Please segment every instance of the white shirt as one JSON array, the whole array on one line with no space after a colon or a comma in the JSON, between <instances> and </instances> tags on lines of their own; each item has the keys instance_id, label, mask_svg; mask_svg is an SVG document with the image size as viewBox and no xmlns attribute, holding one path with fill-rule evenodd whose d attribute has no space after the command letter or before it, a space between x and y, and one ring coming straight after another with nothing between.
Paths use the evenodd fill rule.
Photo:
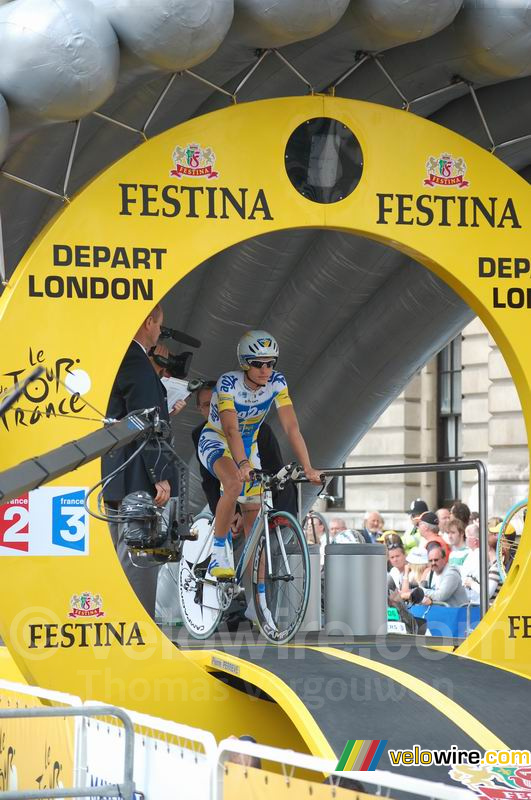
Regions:
<instances>
[{"instance_id":1,"label":"white shirt","mask_svg":"<svg viewBox=\"0 0 531 800\"><path fill-rule=\"evenodd\" d=\"M468 577L473 579L478 585L480 582L480 577L479 548L470 550L470 551L460 568L463 582ZM479 591L473 588L464 587L471 603L475 604L479 603Z\"/></svg>"},{"instance_id":2,"label":"white shirt","mask_svg":"<svg viewBox=\"0 0 531 800\"><path fill-rule=\"evenodd\" d=\"M402 583L404 579L404 572L402 572L396 567L392 567L389 572L394 582L396 587L400 590L402 586Z\"/></svg>"}]
</instances>

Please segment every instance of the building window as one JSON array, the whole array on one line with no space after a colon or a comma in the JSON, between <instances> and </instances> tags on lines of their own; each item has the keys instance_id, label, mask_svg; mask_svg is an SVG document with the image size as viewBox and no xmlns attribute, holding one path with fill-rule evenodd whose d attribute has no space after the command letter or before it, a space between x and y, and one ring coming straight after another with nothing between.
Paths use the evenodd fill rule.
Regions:
<instances>
[{"instance_id":1,"label":"building window","mask_svg":"<svg viewBox=\"0 0 531 800\"><path fill-rule=\"evenodd\" d=\"M462 400L461 387L461 343L462 339L461 334L445 347L438 355L438 460L442 462L456 460L462 457L461 426ZM447 505L456 499L460 499L461 487L461 475L459 471L438 473L438 506Z\"/></svg>"}]
</instances>

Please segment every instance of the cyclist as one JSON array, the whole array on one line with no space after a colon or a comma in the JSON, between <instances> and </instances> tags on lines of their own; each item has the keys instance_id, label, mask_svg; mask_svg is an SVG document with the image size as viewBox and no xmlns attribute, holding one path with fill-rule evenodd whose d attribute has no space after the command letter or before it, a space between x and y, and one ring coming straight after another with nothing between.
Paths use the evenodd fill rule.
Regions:
<instances>
[{"instance_id":1,"label":"cyclist","mask_svg":"<svg viewBox=\"0 0 531 800\"><path fill-rule=\"evenodd\" d=\"M273 402L277 408L281 425L306 476L312 483L321 484L320 474L311 465L306 445L300 431L284 376L275 370L279 354L278 343L267 331L251 330L243 335L237 346L237 356L241 371L228 372L220 376L212 395L209 418L201 434L198 445L199 458L205 467L221 481L223 493L216 507L215 532L209 571L216 578L233 578L234 571L226 554L225 544L238 501L242 509L245 536L249 533L258 512L260 486L251 481L252 470L260 467L257 443L258 431ZM261 585L258 592L265 593L265 587Z\"/></svg>"}]
</instances>

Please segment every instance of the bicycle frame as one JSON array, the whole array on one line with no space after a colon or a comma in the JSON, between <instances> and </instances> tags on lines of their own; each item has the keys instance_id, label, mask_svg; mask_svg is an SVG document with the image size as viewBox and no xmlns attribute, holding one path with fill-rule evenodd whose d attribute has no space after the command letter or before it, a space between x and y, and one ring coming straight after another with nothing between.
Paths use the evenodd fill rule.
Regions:
<instances>
[{"instance_id":1,"label":"bicycle frame","mask_svg":"<svg viewBox=\"0 0 531 800\"><path fill-rule=\"evenodd\" d=\"M234 582L239 585L250 561L263 530L265 529L267 562L268 572L271 576L272 569L270 539L269 531L265 523L265 519L269 511L273 510L271 491L267 489L261 494L259 511L245 542L240 558L236 567ZM198 580L195 571L197 564L203 562L210 555L214 534L214 522L212 522L210 532L190 569L194 580ZM288 562L283 543L280 538L279 543L287 570ZM204 580L215 580L206 575Z\"/></svg>"}]
</instances>

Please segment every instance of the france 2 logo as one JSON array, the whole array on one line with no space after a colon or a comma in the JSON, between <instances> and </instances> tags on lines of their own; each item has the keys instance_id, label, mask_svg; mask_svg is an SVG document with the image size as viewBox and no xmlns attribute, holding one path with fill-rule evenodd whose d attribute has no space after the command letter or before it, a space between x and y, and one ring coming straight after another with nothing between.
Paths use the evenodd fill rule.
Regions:
<instances>
[{"instance_id":1,"label":"france 2 logo","mask_svg":"<svg viewBox=\"0 0 531 800\"><path fill-rule=\"evenodd\" d=\"M41 487L9 502L0 507L0 556L44 555L49 556L84 556L89 554L89 532L88 515L84 507L84 503L87 489L76 487Z\"/></svg>"}]
</instances>

